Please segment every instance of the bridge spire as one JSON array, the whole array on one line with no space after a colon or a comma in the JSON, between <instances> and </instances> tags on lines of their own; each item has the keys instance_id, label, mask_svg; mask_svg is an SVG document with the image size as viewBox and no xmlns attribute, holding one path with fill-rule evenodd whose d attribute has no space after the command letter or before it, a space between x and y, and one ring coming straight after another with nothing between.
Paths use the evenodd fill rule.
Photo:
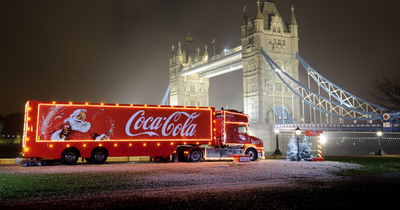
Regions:
<instances>
[{"instance_id":1,"label":"bridge spire","mask_svg":"<svg viewBox=\"0 0 400 210\"><path fill-rule=\"evenodd\" d=\"M257 3L258 7L257 10L256 19L262 19L260 7L260 1L258 0Z\"/></svg>"},{"instance_id":2,"label":"bridge spire","mask_svg":"<svg viewBox=\"0 0 400 210\"><path fill-rule=\"evenodd\" d=\"M292 10L291 25L297 25L297 23L294 12L294 7L292 4L291 10Z\"/></svg>"},{"instance_id":3,"label":"bridge spire","mask_svg":"<svg viewBox=\"0 0 400 210\"><path fill-rule=\"evenodd\" d=\"M178 49L177 56L182 56L181 46L181 42L179 40L178 45L179 46Z\"/></svg>"}]
</instances>

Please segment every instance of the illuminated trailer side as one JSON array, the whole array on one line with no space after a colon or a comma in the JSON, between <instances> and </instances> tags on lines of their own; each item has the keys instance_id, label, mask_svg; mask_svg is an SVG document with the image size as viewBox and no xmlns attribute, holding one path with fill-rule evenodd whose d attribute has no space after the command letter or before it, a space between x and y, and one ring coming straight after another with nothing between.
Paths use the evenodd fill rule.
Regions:
<instances>
[{"instance_id":1,"label":"illuminated trailer side","mask_svg":"<svg viewBox=\"0 0 400 210\"><path fill-rule=\"evenodd\" d=\"M173 154L179 146L212 146L215 135L215 109L211 107L181 107L155 105L109 104L67 103L28 101L25 108L25 115L23 135L23 156L27 158L50 159L60 159L63 164L75 164L79 157L84 158L89 162L96 163L104 163L108 157L131 156L168 156Z\"/></svg>"}]
</instances>

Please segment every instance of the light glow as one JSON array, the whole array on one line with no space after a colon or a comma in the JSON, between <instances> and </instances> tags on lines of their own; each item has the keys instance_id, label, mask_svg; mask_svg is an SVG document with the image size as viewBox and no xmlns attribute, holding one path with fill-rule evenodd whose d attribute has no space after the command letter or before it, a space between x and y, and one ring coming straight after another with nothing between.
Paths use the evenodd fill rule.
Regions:
<instances>
[{"instance_id":1,"label":"light glow","mask_svg":"<svg viewBox=\"0 0 400 210\"><path fill-rule=\"evenodd\" d=\"M277 134L281 131L277 128L274 129L275 134Z\"/></svg>"},{"instance_id":2,"label":"light glow","mask_svg":"<svg viewBox=\"0 0 400 210\"><path fill-rule=\"evenodd\" d=\"M322 135L320 137L320 142L323 144L325 144L327 140L326 136Z\"/></svg>"}]
</instances>

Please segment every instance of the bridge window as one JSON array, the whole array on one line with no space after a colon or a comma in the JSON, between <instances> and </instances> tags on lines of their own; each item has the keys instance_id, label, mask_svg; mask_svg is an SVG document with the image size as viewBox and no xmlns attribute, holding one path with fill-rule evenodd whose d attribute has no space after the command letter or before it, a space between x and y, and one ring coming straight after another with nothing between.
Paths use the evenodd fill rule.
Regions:
<instances>
[{"instance_id":1,"label":"bridge window","mask_svg":"<svg viewBox=\"0 0 400 210\"><path fill-rule=\"evenodd\" d=\"M195 92L195 85L190 85L190 92Z\"/></svg>"}]
</instances>

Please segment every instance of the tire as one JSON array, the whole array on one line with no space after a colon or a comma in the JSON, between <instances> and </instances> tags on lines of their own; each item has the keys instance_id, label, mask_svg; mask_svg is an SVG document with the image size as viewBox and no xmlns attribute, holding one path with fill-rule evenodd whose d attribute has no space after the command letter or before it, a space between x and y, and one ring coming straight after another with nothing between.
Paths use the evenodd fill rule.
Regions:
<instances>
[{"instance_id":1,"label":"tire","mask_svg":"<svg viewBox=\"0 0 400 210\"><path fill-rule=\"evenodd\" d=\"M191 162L200 162L203 157L203 154L201 150L199 149L193 149L193 151L192 149L190 153L189 160Z\"/></svg>"},{"instance_id":2,"label":"tire","mask_svg":"<svg viewBox=\"0 0 400 210\"><path fill-rule=\"evenodd\" d=\"M247 149L245 153L246 155L250 155L250 160L253 161L257 160L257 154L256 150L251 148L252 149Z\"/></svg>"},{"instance_id":3,"label":"tire","mask_svg":"<svg viewBox=\"0 0 400 210\"><path fill-rule=\"evenodd\" d=\"M106 162L108 154L106 150L102 148L96 148L92 151L90 159L92 163L97 164L102 164Z\"/></svg>"},{"instance_id":4,"label":"tire","mask_svg":"<svg viewBox=\"0 0 400 210\"><path fill-rule=\"evenodd\" d=\"M61 163L67 165L72 165L76 163L78 161L79 157L79 152L75 149L67 149L63 151L61 157Z\"/></svg>"}]
</instances>

